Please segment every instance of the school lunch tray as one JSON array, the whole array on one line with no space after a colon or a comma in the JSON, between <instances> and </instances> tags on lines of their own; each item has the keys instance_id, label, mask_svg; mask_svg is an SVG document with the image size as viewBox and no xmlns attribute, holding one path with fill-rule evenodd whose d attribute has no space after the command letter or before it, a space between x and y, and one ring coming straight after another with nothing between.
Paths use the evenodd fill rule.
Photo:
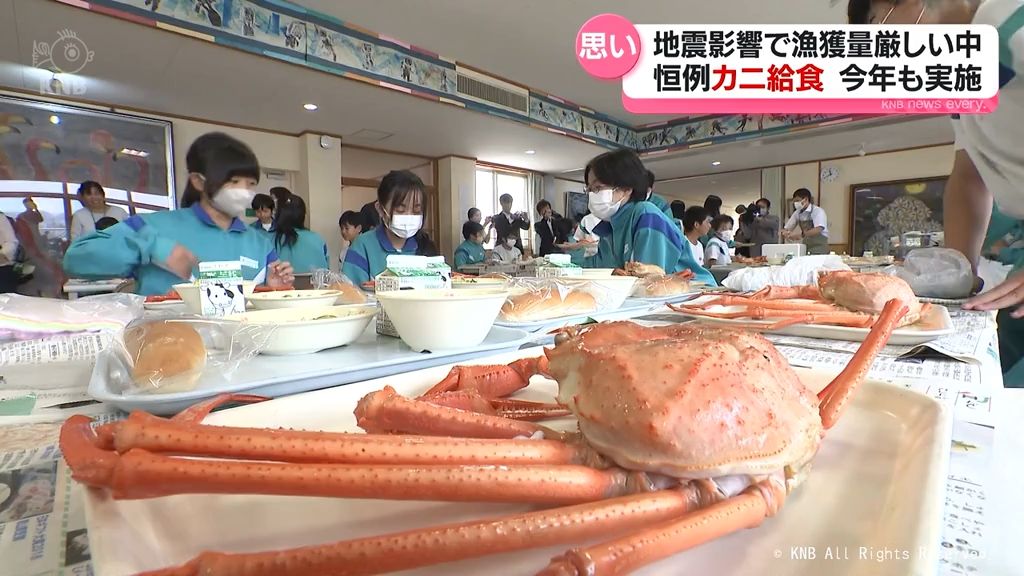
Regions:
<instances>
[{"instance_id":1,"label":"school lunch tray","mask_svg":"<svg viewBox=\"0 0 1024 576\"><path fill-rule=\"evenodd\" d=\"M362 336L349 345L312 354L285 356L257 356L238 367L228 382L203 376L192 391L166 394L150 393L124 395L109 389L106 375L105 355L100 356L92 373L88 390L89 397L126 411L140 410L159 415L174 414L198 402L222 393L241 393L277 397L379 378L517 349L531 341L532 336L525 330L494 326L483 343L473 348L446 351L415 353L400 339L376 334L372 321Z\"/></svg>"}]
</instances>

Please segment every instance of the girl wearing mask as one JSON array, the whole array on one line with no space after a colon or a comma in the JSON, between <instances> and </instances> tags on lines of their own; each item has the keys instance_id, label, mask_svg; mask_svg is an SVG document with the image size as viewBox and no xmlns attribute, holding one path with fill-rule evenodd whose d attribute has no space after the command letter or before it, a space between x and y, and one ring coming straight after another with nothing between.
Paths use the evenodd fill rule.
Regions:
<instances>
[{"instance_id":1,"label":"girl wearing mask","mask_svg":"<svg viewBox=\"0 0 1024 576\"><path fill-rule=\"evenodd\" d=\"M706 247L704 260L706 266L725 265L729 265L731 261L729 244L733 241L733 234L734 220L729 215L720 215L712 220L712 228L713 234Z\"/></svg>"},{"instance_id":2,"label":"girl wearing mask","mask_svg":"<svg viewBox=\"0 0 1024 576\"><path fill-rule=\"evenodd\" d=\"M585 178L589 195L589 207L592 214L602 221L592 231L600 237L598 252L595 256L585 259L584 266L594 268L624 268L626 263L632 261L659 266L671 274L688 269L694 272L696 279L711 285L717 285L712 275L695 261L678 227L656 206L646 201L648 180L645 168L636 153L630 150L624 149L600 155L592 160L585 169Z\"/></svg>"},{"instance_id":3,"label":"girl wearing mask","mask_svg":"<svg viewBox=\"0 0 1024 576\"><path fill-rule=\"evenodd\" d=\"M198 138L189 149L186 156L188 179L181 201L182 209L132 216L119 225L87 235L75 241L67 250L63 264L67 275L78 278L96 279L135 277L137 293L144 295L164 294L173 286L198 274L198 263L206 261L240 261L244 278L277 287L290 285L294 279L291 265L277 256L271 238L248 227L240 218L251 204L260 172L257 158L245 144L225 134L209 133Z\"/></svg>"},{"instance_id":4,"label":"girl wearing mask","mask_svg":"<svg viewBox=\"0 0 1024 576\"><path fill-rule=\"evenodd\" d=\"M393 254L438 256L437 249L426 233L422 231L426 215L427 200L422 180L411 171L391 171L382 180L378 188L378 198L374 206L381 220L381 225L368 232L358 236L347 251L342 271L349 279L358 284L371 280L385 270L387 256Z\"/></svg>"},{"instance_id":5,"label":"girl wearing mask","mask_svg":"<svg viewBox=\"0 0 1024 576\"><path fill-rule=\"evenodd\" d=\"M279 205L274 236L274 247L281 259L291 263L295 273L302 274L312 273L315 269L328 269L327 247L323 238L318 234L304 227L307 212L304 200L296 195L291 195Z\"/></svg>"}]
</instances>

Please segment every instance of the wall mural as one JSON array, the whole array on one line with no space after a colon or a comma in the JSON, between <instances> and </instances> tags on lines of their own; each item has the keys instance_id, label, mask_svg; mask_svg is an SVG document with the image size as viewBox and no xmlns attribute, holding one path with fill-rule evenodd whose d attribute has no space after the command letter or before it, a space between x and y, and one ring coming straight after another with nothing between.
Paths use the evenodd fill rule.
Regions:
<instances>
[{"instance_id":1,"label":"wall mural","mask_svg":"<svg viewBox=\"0 0 1024 576\"><path fill-rule=\"evenodd\" d=\"M109 188L132 191L173 198L169 160L169 140L170 124L165 122L4 97L0 97L0 179L78 183L84 180L94 180ZM125 154L124 149L143 152L146 156Z\"/></svg>"},{"instance_id":2,"label":"wall mural","mask_svg":"<svg viewBox=\"0 0 1024 576\"><path fill-rule=\"evenodd\" d=\"M86 3L79 0L56 0L69 5L158 27L163 23L209 36L210 41L388 88L407 92L524 123L610 148L629 147L643 153L658 153L699 144L717 143L811 127L824 122L858 118L851 115L839 116L781 114L750 115L731 115L680 119L657 126L636 128L614 119L547 94L530 91L528 115L519 114L463 98L457 94L456 63L422 49L380 37L372 33L347 26L336 19L281 0L91 0Z\"/></svg>"}]
</instances>

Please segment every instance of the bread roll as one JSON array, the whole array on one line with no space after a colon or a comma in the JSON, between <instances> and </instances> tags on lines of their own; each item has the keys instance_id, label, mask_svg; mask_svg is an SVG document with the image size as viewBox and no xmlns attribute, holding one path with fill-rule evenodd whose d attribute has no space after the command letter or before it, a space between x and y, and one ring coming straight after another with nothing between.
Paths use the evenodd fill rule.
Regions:
<instances>
[{"instance_id":1,"label":"bread roll","mask_svg":"<svg viewBox=\"0 0 1024 576\"><path fill-rule=\"evenodd\" d=\"M156 321L128 328L124 334L125 347L132 361L132 379L142 389L164 393L192 390L206 363L206 349L202 338L195 328L185 322L165 321Z\"/></svg>"},{"instance_id":2,"label":"bread roll","mask_svg":"<svg viewBox=\"0 0 1024 576\"><path fill-rule=\"evenodd\" d=\"M563 300L557 290L545 290L538 292L529 292L509 297L503 306L501 312L501 319L512 322L527 322L544 320L574 315L591 313L598 309L598 304L592 295L584 291L574 290L567 293Z\"/></svg>"},{"instance_id":3,"label":"bread roll","mask_svg":"<svg viewBox=\"0 0 1024 576\"><path fill-rule=\"evenodd\" d=\"M665 297L683 294L690 291L690 284L688 279L675 275L667 276L654 276L643 278L639 281L638 296L643 297L656 298Z\"/></svg>"},{"instance_id":4,"label":"bread roll","mask_svg":"<svg viewBox=\"0 0 1024 576\"><path fill-rule=\"evenodd\" d=\"M331 284L326 289L340 291L342 295L338 303L341 304L362 304L366 302L367 298L364 292L358 287L352 284L338 281Z\"/></svg>"}]
</instances>

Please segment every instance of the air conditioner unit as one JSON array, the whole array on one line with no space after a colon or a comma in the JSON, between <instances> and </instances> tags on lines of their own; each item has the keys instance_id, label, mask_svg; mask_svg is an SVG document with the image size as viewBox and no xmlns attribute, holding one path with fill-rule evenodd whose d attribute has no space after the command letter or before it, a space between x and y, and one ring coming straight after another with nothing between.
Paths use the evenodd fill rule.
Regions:
<instances>
[{"instance_id":1,"label":"air conditioner unit","mask_svg":"<svg viewBox=\"0 0 1024 576\"><path fill-rule=\"evenodd\" d=\"M463 98L488 105L519 114L529 116L529 90L520 87L474 71L459 67L457 67L457 94Z\"/></svg>"}]
</instances>

